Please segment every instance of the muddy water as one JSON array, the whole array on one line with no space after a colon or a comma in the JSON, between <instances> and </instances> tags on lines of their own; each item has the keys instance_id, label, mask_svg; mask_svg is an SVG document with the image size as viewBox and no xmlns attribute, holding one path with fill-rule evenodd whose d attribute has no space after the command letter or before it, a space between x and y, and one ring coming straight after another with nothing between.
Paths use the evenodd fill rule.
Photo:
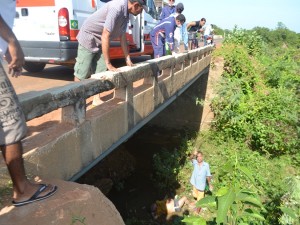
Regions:
<instances>
[{"instance_id":1,"label":"muddy water","mask_svg":"<svg viewBox=\"0 0 300 225\"><path fill-rule=\"evenodd\" d=\"M97 186L99 179L103 178L107 181L107 178L112 180L111 184L113 183L112 187L106 182L102 187L99 187L106 195L114 204L125 221L131 218L136 218L145 220L150 219L149 206L156 200L163 199L167 193L162 193L157 190L151 178L153 171L153 163L152 159L154 154L163 151L170 151L170 153L176 148L178 148L182 142L183 132L151 127L144 127L139 131L125 143L124 143L106 158L97 165L77 181L80 183L85 183ZM108 193L107 188L111 190Z\"/></svg>"}]
</instances>

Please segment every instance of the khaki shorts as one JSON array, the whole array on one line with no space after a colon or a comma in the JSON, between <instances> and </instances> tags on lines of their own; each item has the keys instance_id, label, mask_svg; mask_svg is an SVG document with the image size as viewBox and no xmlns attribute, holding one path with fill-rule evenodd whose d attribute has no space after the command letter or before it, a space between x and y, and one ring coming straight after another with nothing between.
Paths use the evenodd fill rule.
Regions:
<instances>
[{"instance_id":1,"label":"khaki shorts","mask_svg":"<svg viewBox=\"0 0 300 225\"><path fill-rule=\"evenodd\" d=\"M20 105L18 98L12 85L4 70L1 61L0 64L0 146L8 145L13 144L19 141L26 135L27 129L25 118Z\"/></svg>"},{"instance_id":2,"label":"khaki shorts","mask_svg":"<svg viewBox=\"0 0 300 225\"><path fill-rule=\"evenodd\" d=\"M204 198L204 191L201 191L197 189L193 186L193 197L197 199L197 201L202 200L200 199Z\"/></svg>"},{"instance_id":3,"label":"khaki shorts","mask_svg":"<svg viewBox=\"0 0 300 225\"><path fill-rule=\"evenodd\" d=\"M80 45L79 44L78 48L76 60L76 63L74 67L74 75L80 80L86 79L90 77L91 75L95 73L99 73L107 70L107 68L105 62L104 57L101 51L94 53L91 52L87 49Z\"/></svg>"}]
</instances>

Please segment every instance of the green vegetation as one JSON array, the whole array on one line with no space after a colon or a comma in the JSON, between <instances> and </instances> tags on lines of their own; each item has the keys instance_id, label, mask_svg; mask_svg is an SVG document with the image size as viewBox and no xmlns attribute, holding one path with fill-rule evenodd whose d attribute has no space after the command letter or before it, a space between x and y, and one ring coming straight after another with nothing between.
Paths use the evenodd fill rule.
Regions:
<instances>
[{"instance_id":1,"label":"green vegetation","mask_svg":"<svg viewBox=\"0 0 300 225\"><path fill-rule=\"evenodd\" d=\"M160 184L159 189L166 190L172 188L177 181L180 185L180 194L189 196L192 187L189 183L192 167L186 159L195 147L200 148L204 153L204 157L210 164L213 175L214 192L196 204L206 209L205 214L187 216L182 220L182 224L240 224L272 224L293 225L300 224L300 173L300 125L299 120L300 106L299 102L300 92L300 53L299 49L300 43L299 35L285 28L280 22L277 29L271 30L264 28L255 28L249 31L236 28L228 35L221 49L214 51L215 56L224 58L224 70L221 80L215 89L217 94L211 104L215 117L210 130L206 132L201 132L196 138L185 142L179 149L174 151L170 159L170 154L160 153L154 157L154 165L156 172L155 181Z\"/></svg>"},{"instance_id":2,"label":"green vegetation","mask_svg":"<svg viewBox=\"0 0 300 225\"><path fill-rule=\"evenodd\" d=\"M86 225L85 220L86 218L82 216L73 216L72 218L71 225L78 223L77 222L81 224Z\"/></svg>"},{"instance_id":3,"label":"green vegetation","mask_svg":"<svg viewBox=\"0 0 300 225\"><path fill-rule=\"evenodd\" d=\"M0 189L0 207L3 207L3 202L4 202L6 197L9 196L10 198L12 191L12 181L10 180L6 183L4 180L1 184Z\"/></svg>"},{"instance_id":4,"label":"green vegetation","mask_svg":"<svg viewBox=\"0 0 300 225\"><path fill-rule=\"evenodd\" d=\"M289 30L283 23L279 22L276 29L275 30L271 30L267 28L261 27L257 27L253 29L253 30L257 32L257 34L261 36L264 41L265 42L269 45L273 47L292 47L298 49L300 48L300 34Z\"/></svg>"},{"instance_id":5,"label":"green vegetation","mask_svg":"<svg viewBox=\"0 0 300 225\"><path fill-rule=\"evenodd\" d=\"M224 35L225 31L221 28L216 25L212 24L213 26L215 36L216 35Z\"/></svg>"},{"instance_id":6,"label":"green vegetation","mask_svg":"<svg viewBox=\"0 0 300 225\"><path fill-rule=\"evenodd\" d=\"M295 61L299 53L294 48L286 49L284 52L278 48L272 48L262 44L261 39L255 31L234 30L229 39L225 41L223 48L218 54L222 55L225 59L223 79L218 89L219 96L223 97L213 99L212 108L216 115L215 130L224 134L224 138L232 137L237 141L241 141L248 144L250 149L271 155L273 157L285 154L296 154L300 146L299 137L299 89L300 85L299 68L299 62Z\"/></svg>"}]
</instances>

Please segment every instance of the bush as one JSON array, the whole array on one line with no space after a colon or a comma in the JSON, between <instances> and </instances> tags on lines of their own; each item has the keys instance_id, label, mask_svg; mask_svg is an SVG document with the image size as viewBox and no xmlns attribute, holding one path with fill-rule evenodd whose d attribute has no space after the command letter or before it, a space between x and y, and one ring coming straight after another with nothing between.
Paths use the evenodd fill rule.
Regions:
<instances>
[{"instance_id":1,"label":"bush","mask_svg":"<svg viewBox=\"0 0 300 225\"><path fill-rule=\"evenodd\" d=\"M217 95L212 101L211 107L215 115L213 126L223 140L230 138L246 143L250 148L273 157L289 153L295 154L300 145L299 139L300 133L299 120L298 118L300 110L299 101L299 93L300 79L298 74L300 65L293 59L299 57L297 51L290 50L285 53L269 50L263 55L252 56L248 50L246 42L253 39L248 37L253 35L241 30L235 30L231 38L224 45L221 51L217 53L223 56L225 61L224 66L223 79L217 89Z\"/></svg>"},{"instance_id":2,"label":"bush","mask_svg":"<svg viewBox=\"0 0 300 225\"><path fill-rule=\"evenodd\" d=\"M263 42L261 36L256 33L258 32L254 31L247 31L243 29L239 29L236 27L235 26L232 33L228 34L224 41L224 44L233 44L237 46L244 46L247 51L249 55L257 55L261 53L262 51L263 46Z\"/></svg>"}]
</instances>

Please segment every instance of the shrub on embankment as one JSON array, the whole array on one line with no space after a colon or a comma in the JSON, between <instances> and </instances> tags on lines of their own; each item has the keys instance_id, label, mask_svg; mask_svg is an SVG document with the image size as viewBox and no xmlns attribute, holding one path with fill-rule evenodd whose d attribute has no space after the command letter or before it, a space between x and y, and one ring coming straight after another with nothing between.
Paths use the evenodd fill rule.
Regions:
<instances>
[{"instance_id":1,"label":"shrub on embankment","mask_svg":"<svg viewBox=\"0 0 300 225\"><path fill-rule=\"evenodd\" d=\"M299 224L300 203L296 200L299 192L299 184L300 144L299 139L300 133L299 118L300 106L299 101L300 73L299 54L295 45L289 45L289 40L285 40L285 48L281 50L282 43L277 48L264 42L257 32L235 29L228 39L224 41L222 49L214 54L224 57L224 70L221 80L216 89L217 96L213 99L211 106L215 116L209 135L200 134L195 144L203 149L213 172L218 204L224 203L226 207L220 208L216 207L216 212L212 212L211 219L219 224ZM242 192L253 193L252 197L259 196L264 205L264 207L245 201L240 204L238 200L233 199L232 191L236 197ZM230 191L219 194L222 187ZM221 197L227 196L227 202L221 202ZM285 196L290 196L290 200L285 200ZM294 185L291 187L292 180Z\"/></svg>"},{"instance_id":2,"label":"shrub on embankment","mask_svg":"<svg viewBox=\"0 0 300 225\"><path fill-rule=\"evenodd\" d=\"M223 48L215 51L215 55L223 57L225 62L222 78L215 89L216 95L211 104L215 117L209 132L200 134L195 140L191 140L184 145L189 149L181 148L182 153L188 156L196 145L204 152L205 161L209 161L213 175L214 190L213 195L198 204L207 207L208 211L200 216L204 217L209 224L299 224L299 192L300 146L299 139L300 133L299 118L300 106L299 101L300 73L299 52L294 45L289 45L289 39L277 46L264 42L257 32L235 29L228 39L224 41ZM189 180L192 169L189 163L185 162L177 171L175 175L185 195L189 195L191 191ZM198 215L184 220L188 224L206 224ZM180 159L185 158L179 153ZM285 49L281 48L284 43ZM160 162L164 162L163 157ZM174 173L169 175L174 177Z\"/></svg>"},{"instance_id":3,"label":"shrub on embankment","mask_svg":"<svg viewBox=\"0 0 300 225\"><path fill-rule=\"evenodd\" d=\"M299 138L299 89L300 85L299 70L299 64L292 59L297 57L297 52L292 49L281 50L268 47L268 45L261 44L261 40L255 32L248 32L237 30L237 38L233 32L229 40L226 40L219 54L225 58L223 77L217 89L218 97L214 98L212 105L212 109L215 114L215 120L213 128L217 132L222 134L221 138L225 139L229 137L242 142L247 143L250 149L261 152L273 157L285 154L295 154L300 147Z\"/></svg>"}]
</instances>

